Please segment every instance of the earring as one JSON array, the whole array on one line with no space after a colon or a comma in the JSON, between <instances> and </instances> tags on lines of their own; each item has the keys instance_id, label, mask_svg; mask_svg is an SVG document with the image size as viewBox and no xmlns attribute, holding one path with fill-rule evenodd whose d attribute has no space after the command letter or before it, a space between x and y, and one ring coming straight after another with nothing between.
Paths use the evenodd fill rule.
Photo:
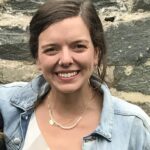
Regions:
<instances>
[{"instance_id":1,"label":"earring","mask_svg":"<svg viewBox=\"0 0 150 150\"><path fill-rule=\"evenodd\" d=\"M97 72L100 76L101 73L101 69L98 65L97 67Z\"/></svg>"},{"instance_id":2,"label":"earring","mask_svg":"<svg viewBox=\"0 0 150 150\"><path fill-rule=\"evenodd\" d=\"M88 80L88 85L91 86L90 77Z\"/></svg>"}]
</instances>

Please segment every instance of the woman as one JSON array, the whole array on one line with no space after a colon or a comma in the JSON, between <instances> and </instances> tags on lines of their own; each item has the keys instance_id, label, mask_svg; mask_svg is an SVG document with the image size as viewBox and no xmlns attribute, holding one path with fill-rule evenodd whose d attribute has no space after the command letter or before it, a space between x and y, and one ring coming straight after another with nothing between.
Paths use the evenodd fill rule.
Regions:
<instances>
[{"instance_id":1,"label":"woman","mask_svg":"<svg viewBox=\"0 0 150 150\"><path fill-rule=\"evenodd\" d=\"M115 97L111 96L109 90L104 82L106 67L106 50L102 26L101 22L91 1L87 0L49 0L38 10L32 19L30 25L30 45L31 53L41 74L29 83L14 83L1 86L0 91L2 94L0 100L0 108L4 121L4 131L6 135L5 141L8 150L39 150L43 149L48 150L79 150L83 149L88 150L150 150L150 118L138 107L121 100ZM94 70L97 70L97 75L94 75Z\"/></svg>"}]
</instances>

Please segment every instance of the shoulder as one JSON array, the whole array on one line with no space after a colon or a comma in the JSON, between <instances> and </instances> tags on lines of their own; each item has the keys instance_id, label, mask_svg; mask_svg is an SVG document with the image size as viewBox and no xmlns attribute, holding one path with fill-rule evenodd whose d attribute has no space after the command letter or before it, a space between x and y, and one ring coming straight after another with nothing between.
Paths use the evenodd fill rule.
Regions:
<instances>
[{"instance_id":1,"label":"shoulder","mask_svg":"<svg viewBox=\"0 0 150 150\"><path fill-rule=\"evenodd\" d=\"M13 94L14 94L22 88L27 85L27 82L14 82L12 83L4 84L0 84L0 94L1 92L0 102L3 100L11 98Z\"/></svg>"},{"instance_id":2,"label":"shoulder","mask_svg":"<svg viewBox=\"0 0 150 150\"><path fill-rule=\"evenodd\" d=\"M114 118L116 126L117 127L116 130L117 132L119 124L121 124L121 129L124 130L124 134L128 133L129 139L129 149L132 149L133 147L136 149L149 150L150 148L150 117L138 106L130 103L124 100L114 97L112 97L113 104L114 110Z\"/></svg>"},{"instance_id":3,"label":"shoulder","mask_svg":"<svg viewBox=\"0 0 150 150\"><path fill-rule=\"evenodd\" d=\"M39 75L29 82L15 82L7 84L0 84L0 94L1 92L0 101L0 110L3 109L4 111L4 107L2 106L14 108L20 108L24 110L27 110L33 107L34 103L37 99L37 97L39 97L45 94L48 89L49 89L49 85L48 84L43 77L44 76Z\"/></svg>"},{"instance_id":4,"label":"shoulder","mask_svg":"<svg viewBox=\"0 0 150 150\"><path fill-rule=\"evenodd\" d=\"M118 116L124 117L128 117L129 119L129 117L134 119L134 121L140 122L142 123L144 127L146 127L149 131L150 133L150 117L138 106L130 103L126 101L113 96L112 97L114 109L114 114Z\"/></svg>"}]
</instances>

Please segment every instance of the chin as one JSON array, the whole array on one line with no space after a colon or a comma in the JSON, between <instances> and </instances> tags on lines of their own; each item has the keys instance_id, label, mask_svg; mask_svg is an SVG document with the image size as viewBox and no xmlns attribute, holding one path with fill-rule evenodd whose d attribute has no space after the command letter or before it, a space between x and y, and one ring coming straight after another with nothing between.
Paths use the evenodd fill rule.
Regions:
<instances>
[{"instance_id":1,"label":"chin","mask_svg":"<svg viewBox=\"0 0 150 150\"><path fill-rule=\"evenodd\" d=\"M73 87L75 88L71 87L73 88L69 87L65 87L60 89L59 87L58 91L65 94L69 94L74 93L78 91L79 91L80 88L77 88Z\"/></svg>"},{"instance_id":2,"label":"chin","mask_svg":"<svg viewBox=\"0 0 150 150\"><path fill-rule=\"evenodd\" d=\"M74 93L78 91L80 91L80 90L82 86L81 85L71 84L72 85L67 84L69 85L60 85L56 87L55 85L56 92L57 91L61 93L68 94Z\"/></svg>"}]
</instances>

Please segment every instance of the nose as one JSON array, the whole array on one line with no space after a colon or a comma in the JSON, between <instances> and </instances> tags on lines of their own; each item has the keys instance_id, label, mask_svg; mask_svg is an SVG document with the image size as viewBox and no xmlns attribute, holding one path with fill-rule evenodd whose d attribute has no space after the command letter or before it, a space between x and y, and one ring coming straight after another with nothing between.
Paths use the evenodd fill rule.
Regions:
<instances>
[{"instance_id":1,"label":"nose","mask_svg":"<svg viewBox=\"0 0 150 150\"><path fill-rule=\"evenodd\" d=\"M59 65L64 66L62 67L67 67L71 65L73 62L73 57L71 52L72 51L68 49L70 48L64 48L61 53L61 55L59 61Z\"/></svg>"}]
</instances>

